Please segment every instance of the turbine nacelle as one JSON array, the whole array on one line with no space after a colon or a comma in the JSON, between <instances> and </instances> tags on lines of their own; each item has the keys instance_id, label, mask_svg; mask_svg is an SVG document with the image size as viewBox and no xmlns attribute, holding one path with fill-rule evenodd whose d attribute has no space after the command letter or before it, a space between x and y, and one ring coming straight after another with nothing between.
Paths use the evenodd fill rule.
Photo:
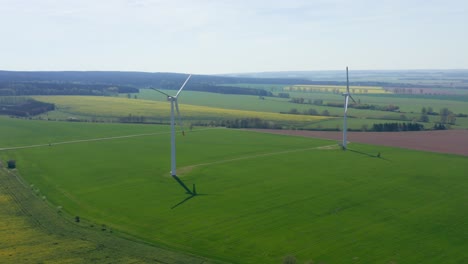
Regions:
<instances>
[{"instance_id":1,"label":"turbine nacelle","mask_svg":"<svg viewBox=\"0 0 468 264\"><path fill-rule=\"evenodd\" d=\"M170 101L176 101L180 93L183 89L191 77L191 74L190 74L181 87L176 94L177 95L170 95L157 89L150 87L150 89L151 89L167 96L167 100Z\"/></svg>"}]
</instances>

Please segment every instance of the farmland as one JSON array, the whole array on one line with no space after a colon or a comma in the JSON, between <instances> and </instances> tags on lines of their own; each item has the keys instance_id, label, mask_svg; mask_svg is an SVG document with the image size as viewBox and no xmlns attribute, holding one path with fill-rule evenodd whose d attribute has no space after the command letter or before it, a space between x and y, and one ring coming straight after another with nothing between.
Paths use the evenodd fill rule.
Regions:
<instances>
[{"instance_id":1,"label":"farmland","mask_svg":"<svg viewBox=\"0 0 468 264\"><path fill-rule=\"evenodd\" d=\"M310 130L340 130L343 122L343 85L292 85L282 79L270 84L245 82L231 85L224 80L222 85L235 87L237 93L244 88L269 90L268 96L190 91L184 91L180 99L181 120L186 129L185 134L177 133L177 163L179 182L169 176L170 140L169 127L170 105L164 96L146 88L132 94L136 83L140 85L151 79L134 79L127 94L116 95L115 88L100 84L108 96L30 96L36 100L54 104L56 110L23 119L0 117L0 162L15 159L18 168L11 171L1 168L0 224L8 227L1 230L0 236L10 238L1 244L0 256L14 262L110 262L217 263L280 263L287 256L295 256L299 262L328 263L463 263L468 261L465 220L468 216L465 208L468 165L465 148L466 131L426 131L419 133L349 133L349 151L342 151L337 142L342 133L329 134L334 140L271 134L225 128L227 120L255 118L279 125L283 134L312 135ZM461 85L456 95L431 93L424 90L386 90L378 84L365 86L351 85L353 96L360 104L374 107L360 110L353 105L349 110L348 128L355 130L368 130L376 123L419 122L429 128L441 121L440 110L447 107L458 118L449 128L468 128L468 101ZM175 75L168 79L158 79L160 84L172 89L178 84ZM433 153L397 148L411 146L424 150L465 155ZM197 196L188 195L181 185L197 189ZM422 108L431 109L426 121L420 121ZM80 92L70 83L67 92ZM420 137L432 138L430 145ZM199 80L211 80L205 76L198 76ZM399 106L390 111L384 107ZM171 95L175 90L163 90ZM215 81L206 87L215 87Z\"/></svg>"},{"instance_id":2,"label":"farmland","mask_svg":"<svg viewBox=\"0 0 468 264\"><path fill-rule=\"evenodd\" d=\"M182 122L186 124L223 125L229 120L251 118L257 118L271 123L276 128L280 127L290 129L341 129L342 123L335 117L341 117L343 113L343 98L340 94L346 86L338 85L292 85L249 83L222 84L228 86L237 85L238 88L261 89L271 92L272 96L239 95L204 92L184 91L180 100L182 112ZM349 112L350 129L357 130L368 130L375 124L393 122L419 122L427 129L432 129L441 119L438 114L443 108L448 108L456 116L456 121L449 124L454 129L468 128L468 99L464 90L460 88L445 89L447 93L424 92L426 88L411 93L391 92L385 92L389 89L378 86L364 86L351 85L351 91L359 106L372 106L373 109L359 109L352 107ZM56 110L40 116L43 118L66 120L71 118L90 121L107 122L111 121L151 123L166 123L169 115L169 106L164 95L148 89L140 89L139 93L120 94L120 99L115 97L45 96L34 96L37 100L56 104ZM422 109L431 107L433 113L422 119L421 114ZM392 111L379 110L389 106L394 107ZM294 110L296 115L288 115L279 113L289 113ZM169 94L175 90L161 90ZM458 89L457 94L453 94L454 89Z\"/></svg>"},{"instance_id":3,"label":"farmland","mask_svg":"<svg viewBox=\"0 0 468 264\"><path fill-rule=\"evenodd\" d=\"M292 91L313 92L327 92L342 93L346 92L346 86L319 85L294 85L292 86L288 86L283 88L284 91ZM381 94L390 93L381 87L371 86L350 86L349 88L352 93L357 94Z\"/></svg>"},{"instance_id":4,"label":"farmland","mask_svg":"<svg viewBox=\"0 0 468 264\"><path fill-rule=\"evenodd\" d=\"M374 123L390 122L390 120L407 121L419 120L422 108L432 107L437 114L443 108L447 107L456 114L468 114L468 98L465 96L452 96L385 94L354 94L354 98L363 104L371 104L380 106L395 105L399 107L399 111L380 111L365 109L350 109L348 115L351 116L350 121L352 129L361 129L364 124L371 128ZM258 96L234 95L226 95L201 92L197 92L185 91L181 100L181 102L192 105L241 110L268 112L276 113L283 112L287 112L294 108L301 112L314 109L319 113L327 110L331 116L343 116L343 109L339 107L331 107L324 105L327 103L343 103L343 98L340 94L336 94L323 92L308 92L300 91L288 92L291 98L304 98L305 101L323 100L324 104L322 105L290 103L290 99L275 97L273 98L267 97L263 100L259 100ZM322 129L334 129L338 126L340 129L341 125L340 120L331 119L301 125L303 128ZM158 94L151 90L141 89L138 98L143 99L161 101L165 101L165 97ZM454 128L468 128L468 117L458 117ZM424 124L426 128L430 128L441 119L439 116L433 115L429 117L429 122ZM284 92L278 87L274 87L275 93ZM266 89L266 85L261 87Z\"/></svg>"},{"instance_id":5,"label":"farmland","mask_svg":"<svg viewBox=\"0 0 468 264\"><path fill-rule=\"evenodd\" d=\"M109 120L116 119L120 117L132 116L143 117L153 121L166 122L170 114L170 105L166 102L157 102L145 100L136 100L113 97L85 97L77 96L73 97L61 96L51 96L49 97L34 97L39 100L54 103L62 114L87 118L106 118ZM326 119L330 117L295 115L287 115L278 113L241 110L190 105L183 105L181 102L180 107L183 111L183 118L190 121L227 120L239 118L258 118L285 124L288 123L312 122Z\"/></svg>"},{"instance_id":6,"label":"farmland","mask_svg":"<svg viewBox=\"0 0 468 264\"><path fill-rule=\"evenodd\" d=\"M93 226L90 222L82 221L78 223L69 221L72 217L62 212L58 212L44 199L31 190L24 182L13 173L0 168L0 222L1 226L0 233L2 240L0 244L0 263L7 263L171 263L207 261L209 263L217 263L185 254L157 248L130 240L128 236L124 239L113 234L111 230L101 230L101 226Z\"/></svg>"},{"instance_id":7,"label":"farmland","mask_svg":"<svg viewBox=\"0 0 468 264\"><path fill-rule=\"evenodd\" d=\"M71 216L79 215L83 220L98 226L104 225L116 234L128 234L158 246L235 263L280 263L285 255L295 255L301 263L311 260L318 263L419 263L462 263L467 260L466 247L466 190L468 183L464 175L468 168L466 157L351 143L349 152L339 150L335 141L265 134L227 129L194 130L184 137L179 134L177 138L179 177L189 186L196 184L199 195L191 198L169 175L169 135L166 126L6 120L1 119L8 131L35 129L35 137L28 140L27 144L40 144L47 140L51 131L60 136L59 141L149 133L155 131L153 135L56 145L0 152L1 160L13 158L17 161L19 172L40 197L44 196L53 207L61 206L65 214ZM0 140L0 147L20 145L25 134L10 134L8 141L2 136ZM374 157L377 152L383 153L381 158ZM54 127L50 130L42 128L50 125Z\"/></svg>"},{"instance_id":8,"label":"farmland","mask_svg":"<svg viewBox=\"0 0 468 264\"><path fill-rule=\"evenodd\" d=\"M399 132L347 132L348 138L351 142L355 142L375 145L379 145L426 151L468 156L468 130L435 130L437 131ZM308 137L329 139L338 141L342 140L343 133L336 131L317 131L295 130L278 130L261 129L253 131L286 135L303 136Z\"/></svg>"}]
</instances>

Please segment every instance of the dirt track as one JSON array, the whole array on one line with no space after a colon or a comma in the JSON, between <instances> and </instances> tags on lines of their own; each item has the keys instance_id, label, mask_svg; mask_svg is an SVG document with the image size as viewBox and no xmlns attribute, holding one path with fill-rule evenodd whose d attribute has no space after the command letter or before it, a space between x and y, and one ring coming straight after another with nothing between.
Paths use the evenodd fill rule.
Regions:
<instances>
[{"instance_id":1,"label":"dirt track","mask_svg":"<svg viewBox=\"0 0 468 264\"><path fill-rule=\"evenodd\" d=\"M435 152L456 154L468 156L468 130L443 130L439 131L404 132L348 132L348 142L354 142L397 147L419 150ZM342 132L312 131L290 130L279 130L257 129L258 132L292 135L330 139L339 141L342 140Z\"/></svg>"}]
</instances>

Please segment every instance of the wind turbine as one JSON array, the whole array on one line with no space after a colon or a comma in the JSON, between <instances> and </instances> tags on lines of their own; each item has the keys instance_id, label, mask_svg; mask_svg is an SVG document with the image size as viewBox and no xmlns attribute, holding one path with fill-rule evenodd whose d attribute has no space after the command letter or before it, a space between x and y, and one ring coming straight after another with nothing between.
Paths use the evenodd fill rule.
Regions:
<instances>
[{"instance_id":1,"label":"wind turbine","mask_svg":"<svg viewBox=\"0 0 468 264\"><path fill-rule=\"evenodd\" d=\"M356 102L352 96L351 95L349 89L349 82L348 71L348 67L346 67L346 75L347 81L346 92L341 95L345 96L344 110L344 114L343 133L343 139L342 146L343 150L346 150L347 148L347 115L349 98L351 98L355 104Z\"/></svg>"},{"instance_id":2,"label":"wind turbine","mask_svg":"<svg viewBox=\"0 0 468 264\"><path fill-rule=\"evenodd\" d=\"M191 74L190 74L178 91L175 96L170 95L159 90L153 88L149 88L154 90L167 96L167 100L171 102L171 175L176 178L176 158L175 137L175 118L174 107L177 112L179 118L180 120L180 115L178 103L177 99L182 90L185 86L189 80L191 76Z\"/></svg>"}]
</instances>

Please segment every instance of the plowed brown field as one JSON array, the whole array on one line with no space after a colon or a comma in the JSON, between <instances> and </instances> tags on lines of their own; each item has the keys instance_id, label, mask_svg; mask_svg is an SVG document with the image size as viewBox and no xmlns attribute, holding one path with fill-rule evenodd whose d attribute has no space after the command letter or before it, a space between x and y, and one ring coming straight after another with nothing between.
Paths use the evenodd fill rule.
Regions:
<instances>
[{"instance_id":1,"label":"plowed brown field","mask_svg":"<svg viewBox=\"0 0 468 264\"><path fill-rule=\"evenodd\" d=\"M397 147L435 152L456 154L468 156L468 130L442 130L438 131L399 132L348 132L348 142L354 142ZM342 132L313 131L291 130L282 130L256 129L255 131L267 133L271 133L330 139L341 141L342 139Z\"/></svg>"}]
</instances>

